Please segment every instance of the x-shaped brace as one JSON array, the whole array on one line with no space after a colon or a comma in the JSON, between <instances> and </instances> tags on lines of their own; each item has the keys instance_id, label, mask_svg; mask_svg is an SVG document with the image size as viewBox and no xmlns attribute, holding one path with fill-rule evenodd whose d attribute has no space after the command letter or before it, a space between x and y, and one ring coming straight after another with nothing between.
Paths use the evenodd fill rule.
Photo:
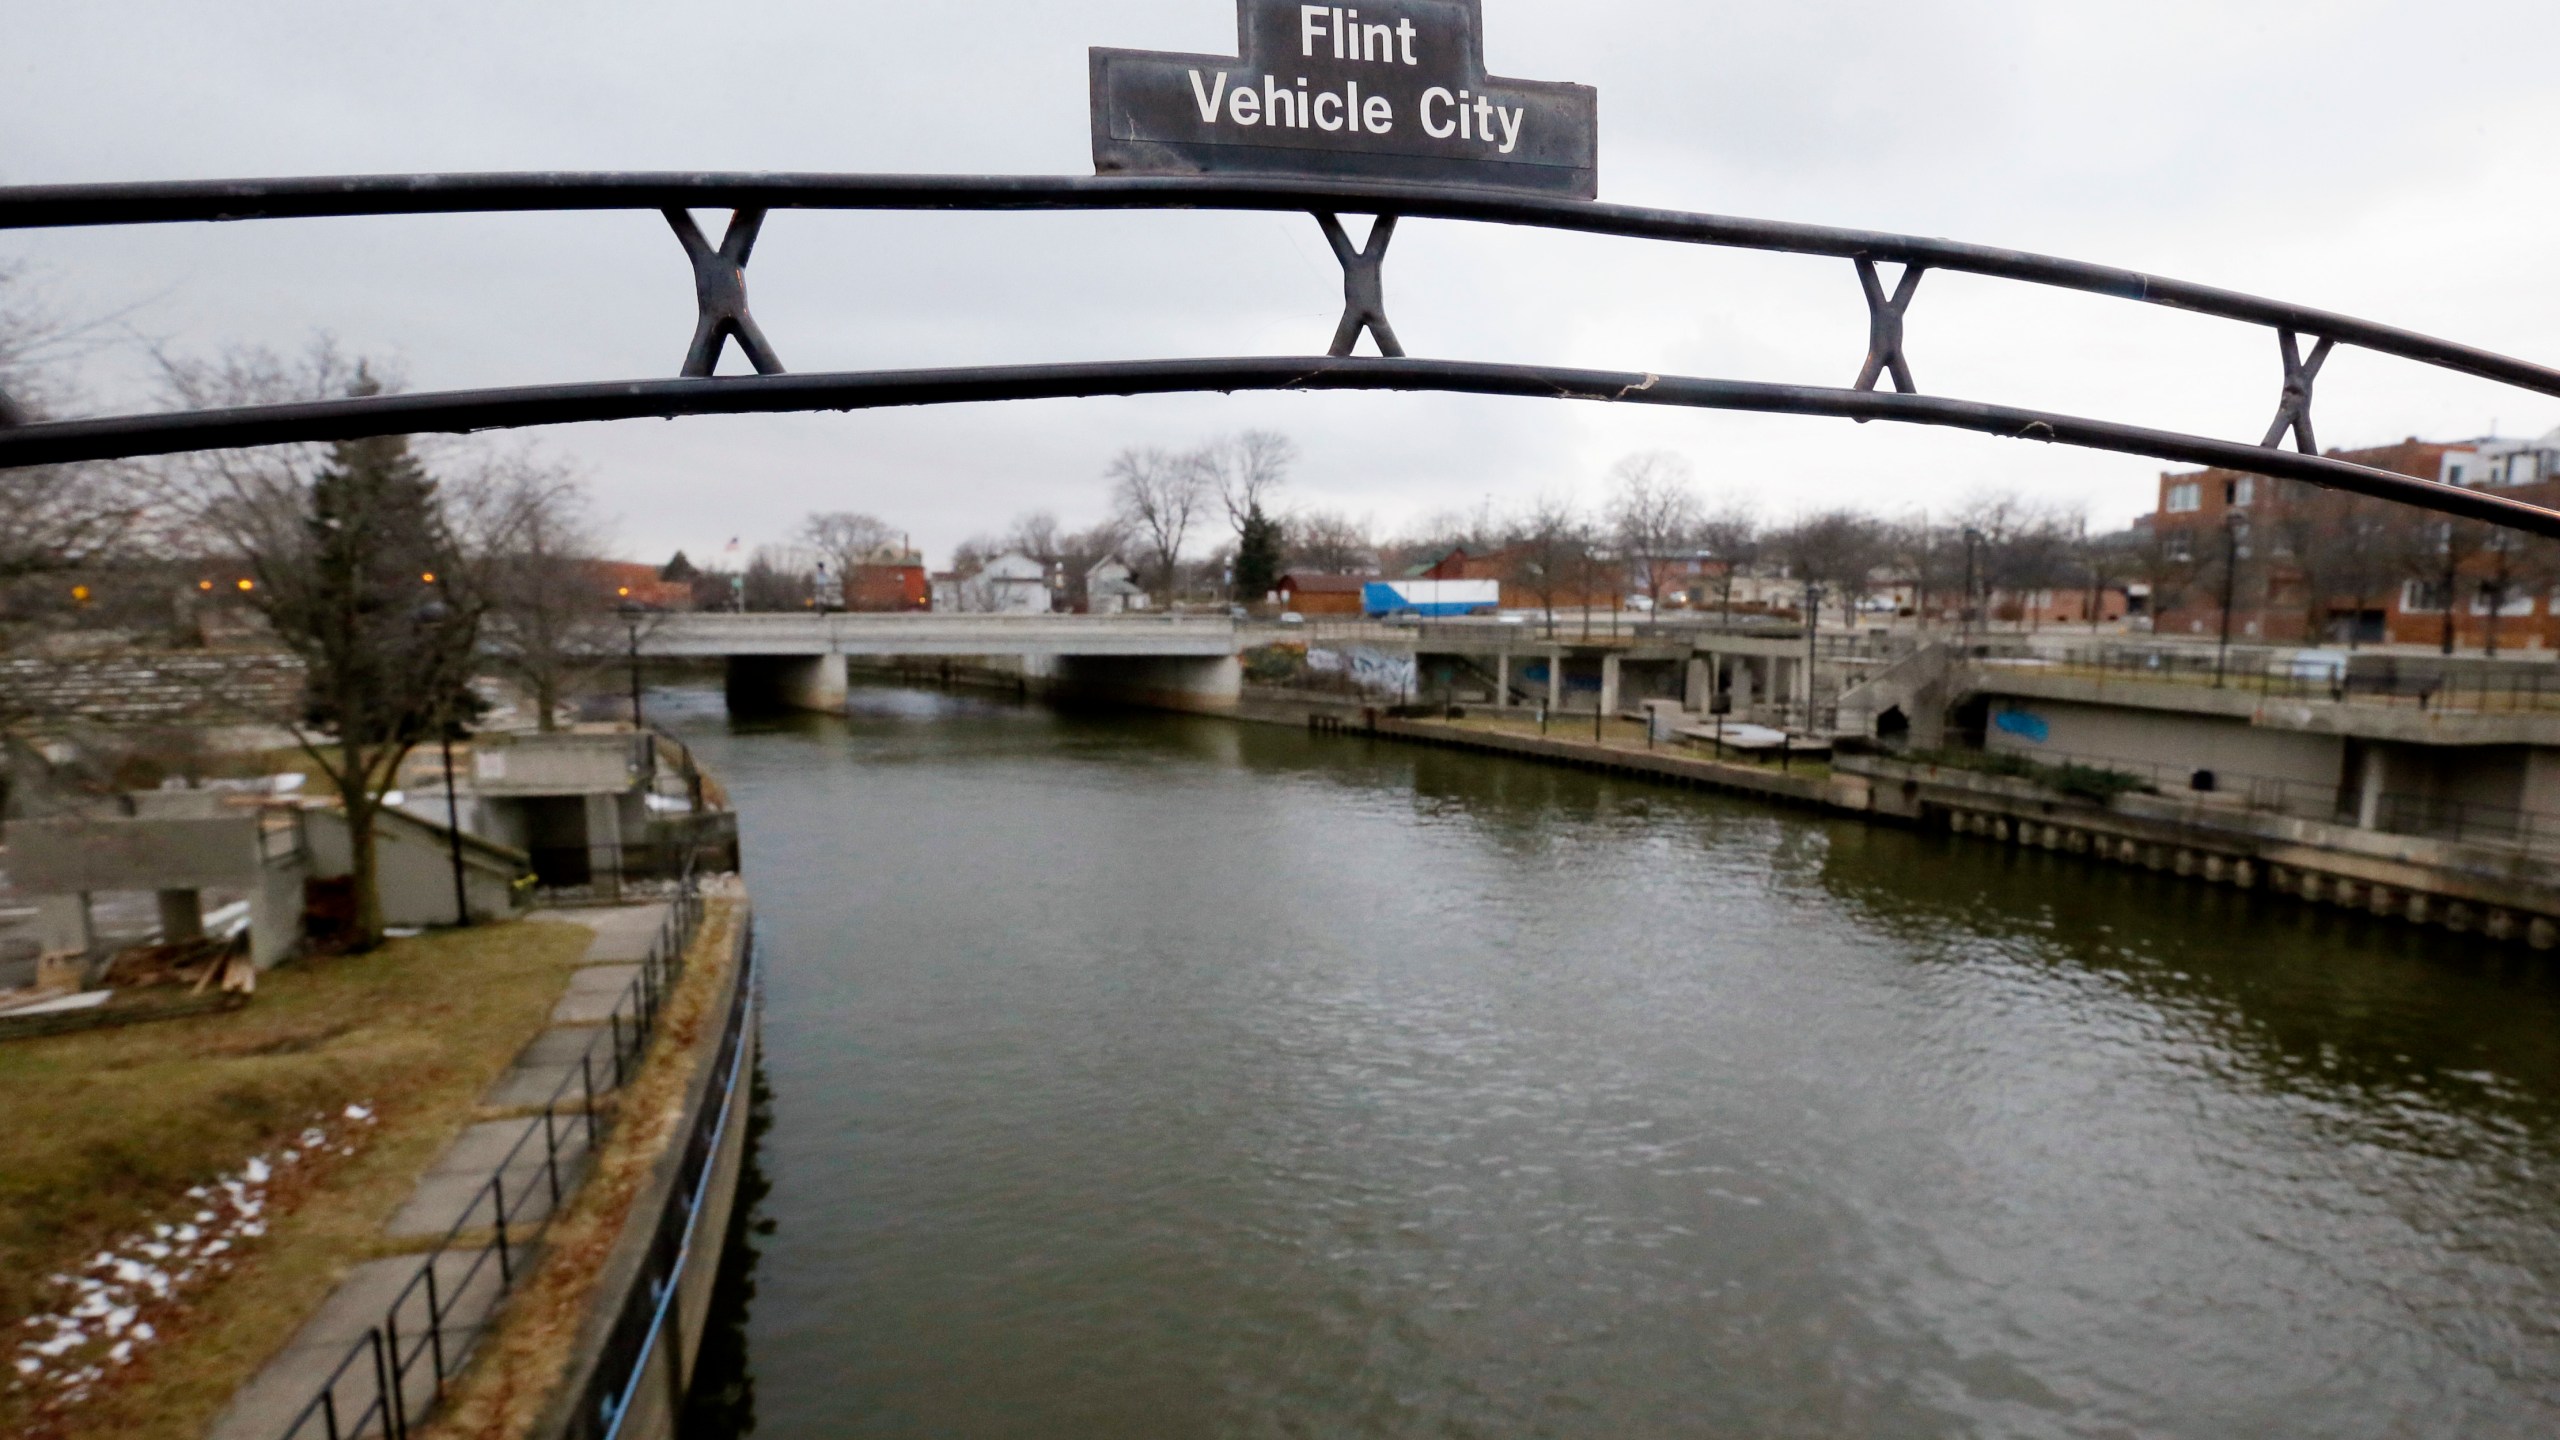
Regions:
<instances>
[{"instance_id":1,"label":"x-shaped brace","mask_svg":"<svg viewBox=\"0 0 2560 1440\"><path fill-rule=\"evenodd\" d=\"M689 377L712 377L728 338L733 337L759 374L780 374L785 370L749 312L744 273L767 212L761 209L735 210L720 246L712 248L688 211L670 208L663 213L691 260L695 278L699 315L698 325L680 374Z\"/></svg>"},{"instance_id":2,"label":"x-shaped brace","mask_svg":"<svg viewBox=\"0 0 2560 1440\"><path fill-rule=\"evenodd\" d=\"M2289 330L2278 331L2285 377L2280 408L2261 445L2266 448L2279 448L2288 430L2292 432L2302 453L2318 455L2311 417L2311 410L2315 381L2337 342L2322 337L2307 362L2301 358L2297 333Z\"/></svg>"},{"instance_id":3,"label":"x-shaped brace","mask_svg":"<svg viewBox=\"0 0 2560 1440\"><path fill-rule=\"evenodd\" d=\"M1873 260L1858 258L1855 262L1871 318L1869 351L1854 388L1861 391L1876 390L1882 377L1889 372L1897 392L1905 394L1918 393L1904 350L1905 316L1927 267L1906 262L1895 293L1888 299Z\"/></svg>"},{"instance_id":4,"label":"x-shaped brace","mask_svg":"<svg viewBox=\"0 0 2560 1440\"><path fill-rule=\"evenodd\" d=\"M1382 266L1398 220L1394 215L1377 215L1365 246L1355 249L1336 214L1319 211L1315 216L1344 271L1345 310L1328 354L1338 357L1351 355L1363 329L1373 336L1383 357L1400 358L1405 354L1384 312Z\"/></svg>"}]
</instances>

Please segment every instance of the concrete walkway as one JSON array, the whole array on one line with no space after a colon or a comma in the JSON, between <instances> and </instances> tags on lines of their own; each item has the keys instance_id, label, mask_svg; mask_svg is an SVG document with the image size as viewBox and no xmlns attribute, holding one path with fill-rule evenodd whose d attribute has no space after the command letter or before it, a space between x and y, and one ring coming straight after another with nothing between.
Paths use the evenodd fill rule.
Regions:
<instances>
[{"instance_id":1,"label":"concrete walkway","mask_svg":"<svg viewBox=\"0 0 2560 1440\"><path fill-rule=\"evenodd\" d=\"M599 1096L616 1086L609 1046L591 1048L612 1015L630 1020L630 987L667 919L668 905L653 903L621 907L538 912L528 919L585 925L595 936L552 1016L552 1027L536 1037L481 1099L482 1116L459 1134L425 1173L384 1231L393 1240L431 1242L464 1225L464 1245L435 1259L437 1326L431 1325L426 1286L404 1293L426 1262L415 1254L362 1264L349 1273L285 1348L239 1391L210 1432L210 1440L280 1440L324 1386L333 1393L340 1436L383 1435L382 1417L365 1413L381 1393L369 1352L330 1379L371 1328L396 1323L406 1416L417 1422L437 1397L436 1345L448 1373L457 1371L506 1292L505 1274L522 1274L536 1257L512 1238L505 1264L477 1248L494 1227L497 1195L504 1195L511 1235L538 1225L571 1196L588 1168L587 1081ZM316 1409L296 1440L320 1440L330 1429Z\"/></svg>"}]
</instances>

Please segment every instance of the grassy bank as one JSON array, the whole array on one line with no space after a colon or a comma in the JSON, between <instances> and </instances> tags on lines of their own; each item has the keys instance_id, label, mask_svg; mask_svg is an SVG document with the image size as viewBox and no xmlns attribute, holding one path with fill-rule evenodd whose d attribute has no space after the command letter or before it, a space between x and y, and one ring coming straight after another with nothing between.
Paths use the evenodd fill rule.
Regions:
<instances>
[{"instance_id":1,"label":"grassy bank","mask_svg":"<svg viewBox=\"0 0 2560 1440\"><path fill-rule=\"evenodd\" d=\"M0 1435L186 1437L200 1434L238 1386L289 1337L347 1268L382 1253L381 1226L437 1152L473 1114L478 1097L543 1023L590 939L578 926L518 924L394 942L372 955L287 966L262 978L255 1004L238 1013L0 1045L0 1085L8 1123L0 1128L0 1336L0 1361L16 1353L24 1316L62 1313L70 1299L52 1276L78 1276L92 1257L203 1213L188 1191L247 1173L253 1157L277 1172L254 1228L190 1289L139 1309L154 1338L121 1365L106 1363L85 1401L55 1408L53 1382L0 1392ZM332 1127L329 1144L303 1148L299 1138L321 1121ZM367 1106L370 1120L347 1123L347 1106Z\"/></svg>"}]
</instances>

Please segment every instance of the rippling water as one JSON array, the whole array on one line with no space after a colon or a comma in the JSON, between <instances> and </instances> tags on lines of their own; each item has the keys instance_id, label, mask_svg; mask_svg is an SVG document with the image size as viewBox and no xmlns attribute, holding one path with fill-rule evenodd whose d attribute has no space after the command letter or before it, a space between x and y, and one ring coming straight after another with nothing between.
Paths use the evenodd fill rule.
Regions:
<instances>
[{"instance_id":1,"label":"rippling water","mask_svg":"<svg viewBox=\"0 0 2560 1440\"><path fill-rule=\"evenodd\" d=\"M881 690L858 693L853 717L730 726L712 695L661 696L739 804L768 953L769 1221L743 1334L762 1436L2529 1436L2560 1434L2560 985L2547 961L2159 878L1491 759L1180 718L1082 717Z\"/></svg>"}]
</instances>

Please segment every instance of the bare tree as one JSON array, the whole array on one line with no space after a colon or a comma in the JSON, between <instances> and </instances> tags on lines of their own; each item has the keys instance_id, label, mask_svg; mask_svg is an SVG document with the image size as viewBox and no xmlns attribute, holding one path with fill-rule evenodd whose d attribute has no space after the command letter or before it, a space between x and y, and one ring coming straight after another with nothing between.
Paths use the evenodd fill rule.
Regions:
<instances>
[{"instance_id":1,"label":"bare tree","mask_svg":"<svg viewBox=\"0 0 2560 1440\"><path fill-rule=\"evenodd\" d=\"M853 512L812 513L802 524L800 538L829 557L839 580L849 580L856 568L872 562L882 551L900 548L900 535L883 520L868 514Z\"/></svg>"},{"instance_id":2,"label":"bare tree","mask_svg":"<svg viewBox=\"0 0 2560 1440\"><path fill-rule=\"evenodd\" d=\"M2332 492L2327 496L2332 518L2320 536L2327 582L2333 594L2347 598L2354 608L2346 630L2350 649L2360 644L2364 616L2387 609L2389 594L2399 577L2395 553L2400 532L2411 523L2412 515L2405 507L2368 497Z\"/></svg>"},{"instance_id":3,"label":"bare tree","mask_svg":"<svg viewBox=\"0 0 2560 1440\"><path fill-rule=\"evenodd\" d=\"M1149 552L1150 576L1169 608L1180 580L1180 560L1210 490L1210 477L1199 455L1176 455L1157 448L1126 449L1113 460L1105 473L1113 483L1118 514Z\"/></svg>"},{"instance_id":4,"label":"bare tree","mask_svg":"<svg viewBox=\"0 0 2560 1440\"><path fill-rule=\"evenodd\" d=\"M1557 600L1588 567L1593 546L1590 526L1569 499L1542 496L1514 525L1508 579L1538 598L1549 634L1553 632Z\"/></svg>"},{"instance_id":5,"label":"bare tree","mask_svg":"<svg viewBox=\"0 0 2560 1440\"><path fill-rule=\"evenodd\" d=\"M1761 521L1746 504L1736 502L1725 505L1698 523L1694 534L1699 546L1716 565L1721 618L1730 623L1734 592L1743 571L1759 561L1763 543Z\"/></svg>"},{"instance_id":6,"label":"bare tree","mask_svg":"<svg viewBox=\"0 0 2560 1440\"><path fill-rule=\"evenodd\" d=\"M487 563L489 612L482 648L492 669L519 684L532 704L540 731L556 730L558 711L588 677L607 664L622 633L615 601L593 567L603 548L581 488L564 468L520 458L497 467L489 479L474 528L492 532Z\"/></svg>"},{"instance_id":7,"label":"bare tree","mask_svg":"<svg viewBox=\"0 0 2560 1440\"><path fill-rule=\"evenodd\" d=\"M1310 511L1295 516L1288 522L1286 550L1291 568L1330 574L1356 574L1369 572L1377 562L1376 547L1370 539L1367 526L1339 511Z\"/></svg>"},{"instance_id":8,"label":"bare tree","mask_svg":"<svg viewBox=\"0 0 2560 1440\"><path fill-rule=\"evenodd\" d=\"M1197 454L1197 461L1216 490L1231 527L1241 538L1249 516L1258 510L1268 515L1275 496L1302 455L1296 443L1286 435L1266 430L1249 430L1206 446Z\"/></svg>"},{"instance_id":9,"label":"bare tree","mask_svg":"<svg viewBox=\"0 0 2560 1440\"><path fill-rule=\"evenodd\" d=\"M982 533L972 536L956 545L952 553L951 569L954 574L964 578L977 574L990 563L1006 554L1013 547L1010 538L1002 534Z\"/></svg>"},{"instance_id":10,"label":"bare tree","mask_svg":"<svg viewBox=\"0 0 2560 1440\"><path fill-rule=\"evenodd\" d=\"M2084 524L2073 547L2073 563L2077 571L2077 582L2085 593L2088 622L2093 634L2103 625L2106 591L2123 587L2141 570L2143 537L2131 530L2090 534Z\"/></svg>"},{"instance_id":11,"label":"bare tree","mask_svg":"<svg viewBox=\"0 0 2560 1440\"><path fill-rule=\"evenodd\" d=\"M131 465L89 464L0 470L0 583L95 565L138 540L152 510L144 475ZM89 328L62 322L26 298L17 269L0 266L0 425L45 419L69 392L53 365L75 349Z\"/></svg>"},{"instance_id":12,"label":"bare tree","mask_svg":"<svg viewBox=\"0 0 2560 1440\"><path fill-rule=\"evenodd\" d=\"M1964 557L1962 539L1923 513L1915 519L1889 527L1890 564L1896 565L1914 586L1914 612L1924 633L1930 627L1933 614L1943 606L1945 596L1962 588Z\"/></svg>"},{"instance_id":13,"label":"bare tree","mask_svg":"<svg viewBox=\"0 0 2560 1440\"><path fill-rule=\"evenodd\" d=\"M2272 485L2269 517L2265 523L2277 559L2287 562L2293 575L2296 600L2302 608L2304 640L2314 643L2333 638L2332 608L2343 598L2352 606L2343 637L2350 647L2360 644L2362 615L2381 607L2390 588L2401 578L2401 530L2407 522L2403 507L2365 497L2282 480Z\"/></svg>"},{"instance_id":14,"label":"bare tree","mask_svg":"<svg viewBox=\"0 0 2560 1440\"><path fill-rule=\"evenodd\" d=\"M788 551L771 546L757 546L740 578L736 594L746 611L762 613L788 612L806 609L811 596L811 577L806 568L796 562Z\"/></svg>"},{"instance_id":15,"label":"bare tree","mask_svg":"<svg viewBox=\"0 0 2560 1440\"><path fill-rule=\"evenodd\" d=\"M2085 522L2077 512L2051 510L2006 492L1977 495L1959 513L1958 520L1974 539L1977 586L1990 595L2007 594L2018 605L2021 619L2038 612L2031 602L2034 594L2066 588L2074 582L2074 559Z\"/></svg>"},{"instance_id":16,"label":"bare tree","mask_svg":"<svg viewBox=\"0 0 2560 1440\"><path fill-rule=\"evenodd\" d=\"M1837 509L1803 517L1771 538L1769 548L1787 564L1792 574L1809 587L1819 587L1841 603L1844 623L1854 628L1861 604L1872 591L1875 572L1891 559L1890 535L1880 521L1853 510ZM1807 623L1818 623L1818 615L1808 611Z\"/></svg>"},{"instance_id":17,"label":"bare tree","mask_svg":"<svg viewBox=\"0 0 2560 1440\"><path fill-rule=\"evenodd\" d=\"M1014 521L1005 540L1008 548L1038 562L1047 570L1063 562L1066 537L1056 516L1046 510L1023 514Z\"/></svg>"},{"instance_id":18,"label":"bare tree","mask_svg":"<svg viewBox=\"0 0 2560 1440\"><path fill-rule=\"evenodd\" d=\"M2150 525L2138 530L2132 557L2132 575L2148 587L2148 616L2156 633L2159 622L2168 614L2183 607L2203 568L2196 548L2198 536L2193 527Z\"/></svg>"},{"instance_id":19,"label":"bare tree","mask_svg":"<svg viewBox=\"0 0 2560 1440\"><path fill-rule=\"evenodd\" d=\"M1473 511L1450 510L1433 513L1406 532L1377 546L1380 568L1391 572L1435 564L1459 549L1481 559L1498 553L1516 538L1520 522L1517 518L1496 515L1489 497Z\"/></svg>"},{"instance_id":20,"label":"bare tree","mask_svg":"<svg viewBox=\"0 0 2560 1440\"><path fill-rule=\"evenodd\" d=\"M2442 607L2441 652L2449 657L2457 650L2457 610L2465 592L2464 577L2490 545L2492 528L2479 522L2413 513L2397 529L2395 551L2402 576L2422 587L2431 600Z\"/></svg>"},{"instance_id":21,"label":"bare tree","mask_svg":"<svg viewBox=\"0 0 2560 1440\"><path fill-rule=\"evenodd\" d=\"M2522 599L2521 613L2531 614L2533 598L2560 578L2560 555L2551 542L2504 527L2491 529L2482 542L2480 557L2467 587L2474 611L2484 617L2484 645L2487 655L2496 656L2499 646L2499 625L2511 606Z\"/></svg>"},{"instance_id":22,"label":"bare tree","mask_svg":"<svg viewBox=\"0 0 2560 1440\"><path fill-rule=\"evenodd\" d=\"M1670 452L1650 452L1623 457L1611 471L1615 487L1609 508L1609 521L1622 556L1643 576L1647 597L1659 612L1667 579L1684 568L1696 543L1701 511L1689 462Z\"/></svg>"},{"instance_id":23,"label":"bare tree","mask_svg":"<svg viewBox=\"0 0 2560 1440\"><path fill-rule=\"evenodd\" d=\"M1066 532L1053 517L1042 512L1016 522L1011 547L1035 559L1065 580L1060 598L1066 611L1080 613L1089 607L1088 581L1091 570L1120 555L1129 545L1129 535L1117 518L1109 518L1083 531Z\"/></svg>"}]
</instances>

